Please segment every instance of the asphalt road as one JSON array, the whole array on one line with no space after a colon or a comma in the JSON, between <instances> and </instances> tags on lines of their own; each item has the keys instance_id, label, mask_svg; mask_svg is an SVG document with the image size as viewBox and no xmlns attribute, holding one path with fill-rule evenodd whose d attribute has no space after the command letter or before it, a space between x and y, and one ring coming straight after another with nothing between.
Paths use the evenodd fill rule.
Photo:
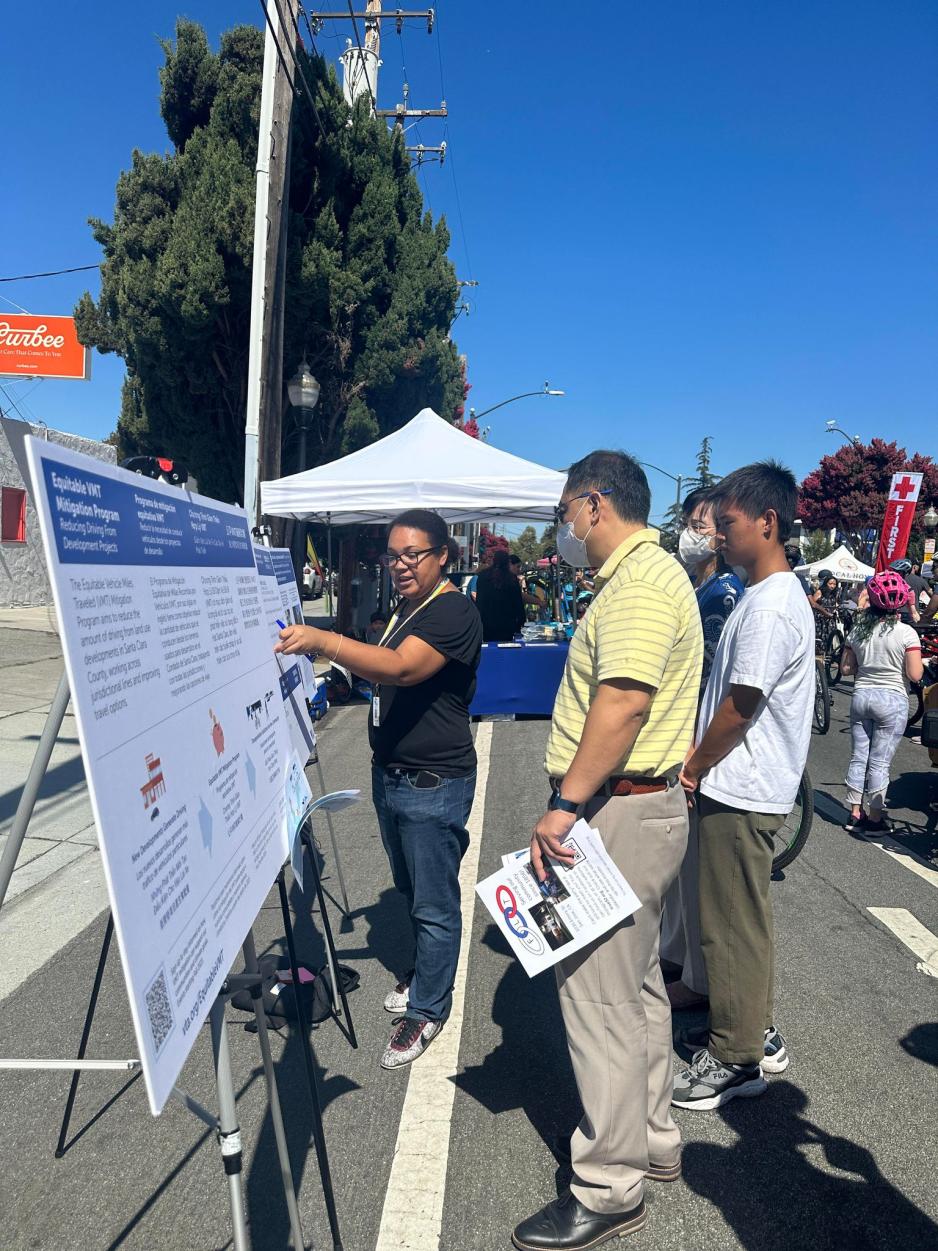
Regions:
<instances>
[{"instance_id":1,"label":"asphalt road","mask_svg":"<svg viewBox=\"0 0 938 1251\"><path fill-rule=\"evenodd\" d=\"M849 695L840 692L829 736L814 738L810 763L817 791L817 818L805 852L774 887L778 946L778 1023L789 1040L793 1064L762 1099L732 1103L716 1114L677 1113L685 1139L683 1182L648 1188L650 1219L636 1247L715 1251L783 1245L791 1249L938 1247L935 1104L938 1057L938 981L917 970L918 959L868 908L902 908L938 935L938 876L918 875L899 857L839 829L849 737L844 731ZM62 1073L0 1072L0 1247L90 1251L130 1248L189 1251L231 1245L226 1190L213 1135L173 1103L159 1119L149 1116L142 1082L94 1073L82 1079L73 1126L77 1138L59 1162L52 1157L68 1080ZM513 1224L552 1197L565 1179L546 1143L575 1122L577 1106L551 979L527 980L480 907L472 928L439 1241L442 1251L491 1251L506 1246ZM410 1072L385 1073L376 1063L391 1024L380 1001L407 961L401 904L392 890L371 807L364 804L336 818L354 917L338 936L342 959L363 975L351 1002L360 1045L353 1051L332 1021L314 1031L329 1146L346 1251L375 1251ZM104 925L101 916L0 1004L0 1055L67 1056L76 1045ZM545 797L541 768L546 722L494 723L478 875L493 872L502 853L522 845ZM255 1251L277 1251L289 1242L256 1041L231 1010L229 1031L246 1153L245 1185ZM331 1246L309 1134L310 1123L299 1042L285 1031L273 1043L308 1246ZM938 780L921 748L904 741L894 766L895 841L935 866ZM323 727L321 749L328 785L369 787L364 708L333 709ZM107 967L90 1053L111 1058L136 1054L116 952ZM207 1032L203 1030L179 1082L185 1090L211 1105L213 1085ZM284 938L274 894L255 926L259 950L282 951ZM420 1170L396 1179L396 1200L417 1210L428 1201ZM308 919L297 925L305 962L321 964L321 945ZM293 903L302 918L306 903L294 888Z\"/></svg>"}]
</instances>

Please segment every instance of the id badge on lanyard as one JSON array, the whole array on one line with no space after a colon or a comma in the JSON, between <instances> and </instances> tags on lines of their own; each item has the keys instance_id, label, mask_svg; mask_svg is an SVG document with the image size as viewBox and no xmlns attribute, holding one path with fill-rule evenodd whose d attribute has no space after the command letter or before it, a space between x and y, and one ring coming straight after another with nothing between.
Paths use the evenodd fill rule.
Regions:
<instances>
[{"instance_id":1,"label":"id badge on lanyard","mask_svg":"<svg viewBox=\"0 0 938 1251\"><path fill-rule=\"evenodd\" d=\"M380 725L380 694L377 687L373 694L371 709L373 727L378 728Z\"/></svg>"}]
</instances>

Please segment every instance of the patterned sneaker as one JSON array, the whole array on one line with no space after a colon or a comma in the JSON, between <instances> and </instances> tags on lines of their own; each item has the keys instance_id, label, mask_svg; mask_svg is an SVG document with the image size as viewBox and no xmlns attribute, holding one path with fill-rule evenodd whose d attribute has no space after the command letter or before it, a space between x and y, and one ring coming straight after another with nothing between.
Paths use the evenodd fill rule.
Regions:
<instances>
[{"instance_id":1,"label":"patterned sneaker","mask_svg":"<svg viewBox=\"0 0 938 1251\"><path fill-rule=\"evenodd\" d=\"M675 1078L672 1104L678 1107L695 1110L714 1110L736 1097L752 1097L760 1095L768 1088L759 1065L748 1066L724 1064L710 1054L706 1048L695 1053L691 1066L683 1071Z\"/></svg>"},{"instance_id":2,"label":"patterned sneaker","mask_svg":"<svg viewBox=\"0 0 938 1251\"><path fill-rule=\"evenodd\" d=\"M384 1010L395 1015L400 1015L407 1010L409 999L409 990L414 974L413 969L402 981L396 984L394 990L387 995L384 1001Z\"/></svg>"},{"instance_id":3,"label":"patterned sneaker","mask_svg":"<svg viewBox=\"0 0 938 1251\"><path fill-rule=\"evenodd\" d=\"M777 1074L786 1070L791 1062L788 1054L785 1039L773 1025L765 1031L765 1037L764 1058L761 1065L763 1072Z\"/></svg>"},{"instance_id":4,"label":"patterned sneaker","mask_svg":"<svg viewBox=\"0 0 938 1251\"><path fill-rule=\"evenodd\" d=\"M381 1060L381 1066L386 1069L392 1069L409 1064L421 1055L442 1029L442 1023L438 1021L429 1021L406 1017L400 1017L395 1022L395 1027Z\"/></svg>"}]
</instances>

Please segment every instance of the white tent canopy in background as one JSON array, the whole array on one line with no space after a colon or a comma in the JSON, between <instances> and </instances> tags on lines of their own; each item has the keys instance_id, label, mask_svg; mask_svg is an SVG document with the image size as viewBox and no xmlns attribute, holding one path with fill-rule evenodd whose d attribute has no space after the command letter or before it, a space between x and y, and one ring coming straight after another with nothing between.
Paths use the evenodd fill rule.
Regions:
<instances>
[{"instance_id":1,"label":"white tent canopy in background","mask_svg":"<svg viewBox=\"0 0 938 1251\"><path fill-rule=\"evenodd\" d=\"M873 575L875 570L856 558L845 546L841 545L827 556L811 564L798 567L797 572L816 578L824 570L829 570L839 581L860 582Z\"/></svg>"},{"instance_id":2,"label":"white tent canopy in background","mask_svg":"<svg viewBox=\"0 0 938 1251\"><path fill-rule=\"evenodd\" d=\"M567 475L507 453L470 437L426 407L401 429L360 450L331 463L260 485L263 514L304 520L329 521L335 525L389 521L406 508L419 507L435 510L450 523L503 519L550 523Z\"/></svg>"}]
</instances>

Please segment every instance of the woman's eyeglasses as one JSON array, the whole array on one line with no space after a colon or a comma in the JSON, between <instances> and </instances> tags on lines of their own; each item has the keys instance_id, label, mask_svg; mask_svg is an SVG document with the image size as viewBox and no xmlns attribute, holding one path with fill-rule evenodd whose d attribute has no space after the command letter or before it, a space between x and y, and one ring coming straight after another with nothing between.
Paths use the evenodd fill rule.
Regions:
<instances>
[{"instance_id":1,"label":"woman's eyeglasses","mask_svg":"<svg viewBox=\"0 0 938 1251\"><path fill-rule=\"evenodd\" d=\"M432 552L438 552L443 550L441 545L412 552L397 553L387 552L380 555L379 562L384 568L391 568L396 562L409 569L415 569L424 556Z\"/></svg>"},{"instance_id":2,"label":"woman's eyeglasses","mask_svg":"<svg viewBox=\"0 0 938 1251\"><path fill-rule=\"evenodd\" d=\"M593 495L611 495L611 489L597 489L572 497L568 500L560 503L554 506L554 515L557 525L564 524L566 512L570 504L578 500L586 499Z\"/></svg>"}]
</instances>

